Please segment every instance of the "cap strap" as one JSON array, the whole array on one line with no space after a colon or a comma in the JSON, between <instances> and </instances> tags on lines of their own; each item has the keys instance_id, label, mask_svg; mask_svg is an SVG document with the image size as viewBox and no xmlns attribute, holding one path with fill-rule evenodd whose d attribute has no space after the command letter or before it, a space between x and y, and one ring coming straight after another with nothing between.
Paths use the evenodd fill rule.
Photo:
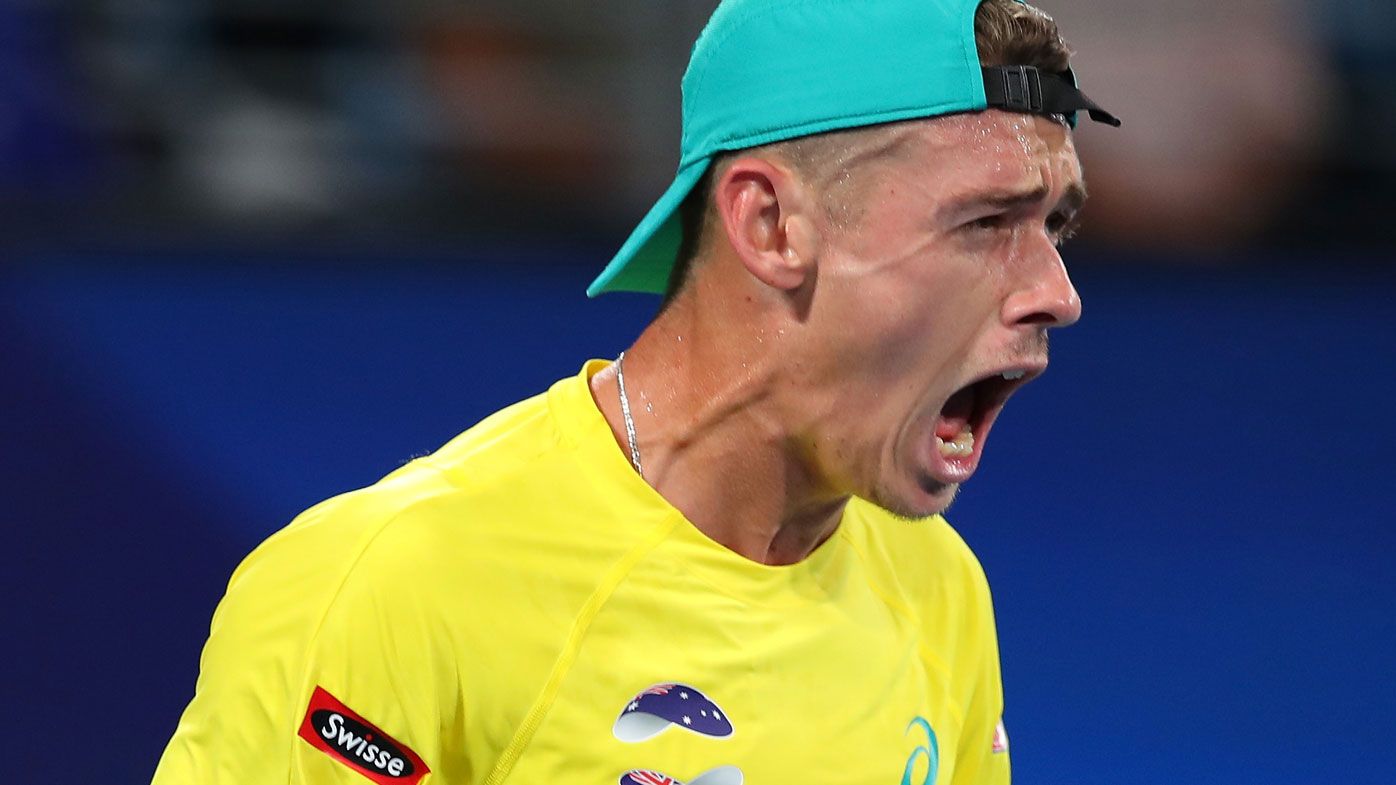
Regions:
<instances>
[{"instance_id":1,"label":"cap strap","mask_svg":"<svg viewBox=\"0 0 1396 785\"><path fill-rule=\"evenodd\" d=\"M1011 66L988 66L982 68L987 106L1018 112L1047 115L1065 115L1074 128L1076 112L1084 109L1093 120L1117 127L1121 125L1120 120L1097 105L1077 89L1070 69L1060 74L1042 71L1034 66L1015 65Z\"/></svg>"}]
</instances>

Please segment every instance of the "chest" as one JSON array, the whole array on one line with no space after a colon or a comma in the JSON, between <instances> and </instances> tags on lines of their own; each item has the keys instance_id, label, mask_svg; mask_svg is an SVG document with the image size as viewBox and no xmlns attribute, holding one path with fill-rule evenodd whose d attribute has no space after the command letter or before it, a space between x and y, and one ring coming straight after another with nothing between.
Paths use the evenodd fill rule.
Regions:
<instances>
[{"instance_id":1,"label":"chest","mask_svg":"<svg viewBox=\"0 0 1396 785\"><path fill-rule=\"evenodd\" d=\"M510 783L566 782L629 785L744 785L760 783L800 783L804 785L926 785L949 782L962 717L943 660L920 632L922 623L890 607L867 587L843 591L836 601L784 601L765 605L730 596L681 574L663 583L620 587L591 621L579 626L577 644L559 665L533 714L538 724L504 780Z\"/></svg>"}]
</instances>

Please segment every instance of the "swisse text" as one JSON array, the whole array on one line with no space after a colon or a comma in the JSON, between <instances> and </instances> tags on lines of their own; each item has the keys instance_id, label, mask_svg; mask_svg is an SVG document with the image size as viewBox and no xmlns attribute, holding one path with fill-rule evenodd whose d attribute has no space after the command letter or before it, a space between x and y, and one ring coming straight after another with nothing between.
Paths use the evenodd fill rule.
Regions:
<instances>
[{"instance_id":1,"label":"swisse text","mask_svg":"<svg viewBox=\"0 0 1396 785\"><path fill-rule=\"evenodd\" d=\"M330 710L319 710L312 713L312 721L318 732L336 752L360 766L393 777L409 777L413 772L413 765L387 740L375 737L374 732L356 720Z\"/></svg>"}]
</instances>

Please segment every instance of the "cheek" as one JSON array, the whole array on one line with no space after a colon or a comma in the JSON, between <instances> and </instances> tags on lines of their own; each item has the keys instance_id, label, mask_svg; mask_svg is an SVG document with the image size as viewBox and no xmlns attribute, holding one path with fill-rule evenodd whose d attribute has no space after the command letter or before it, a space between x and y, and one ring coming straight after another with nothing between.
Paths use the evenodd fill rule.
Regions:
<instances>
[{"instance_id":1,"label":"cheek","mask_svg":"<svg viewBox=\"0 0 1396 785\"><path fill-rule=\"evenodd\" d=\"M811 313L826 321L825 345L846 368L856 368L882 385L897 383L920 388L937 375L954 370L985 327L992 282L977 261L943 257L933 259L920 256L880 265L870 265L854 273L830 277L823 299Z\"/></svg>"}]
</instances>

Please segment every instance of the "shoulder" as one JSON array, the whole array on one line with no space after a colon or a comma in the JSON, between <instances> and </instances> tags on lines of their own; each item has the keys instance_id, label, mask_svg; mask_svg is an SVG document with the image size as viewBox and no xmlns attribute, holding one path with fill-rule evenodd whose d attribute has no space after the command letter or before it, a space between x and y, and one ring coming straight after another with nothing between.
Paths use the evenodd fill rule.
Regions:
<instances>
[{"instance_id":1,"label":"shoulder","mask_svg":"<svg viewBox=\"0 0 1396 785\"><path fill-rule=\"evenodd\" d=\"M532 492L548 483L548 476L564 472L569 455L548 415L545 396L537 396L504 408L457 436L436 452L403 465L370 486L338 495L311 507L253 551L234 575L233 586L271 567L283 575L316 572L326 580L371 573L421 574L434 568L458 569L516 527L530 514Z\"/></svg>"},{"instance_id":2,"label":"shoulder","mask_svg":"<svg viewBox=\"0 0 1396 785\"><path fill-rule=\"evenodd\" d=\"M428 468L439 472L454 485L462 490L487 488L499 481L526 470L539 461L555 455L566 444L553 414L549 393L543 393L513 404L490 415L454 438L433 453L417 460L385 478L384 483L402 474L410 474L410 468Z\"/></svg>"},{"instance_id":3,"label":"shoulder","mask_svg":"<svg viewBox=\"0 0 1396 785\"><path fill-rule=\"evenodd\" d=\"M545 585L558 589L557 612L566 613L573 603L572 593L585 591L599 569L612 562L635 532L630 528L616 529L614 507L621 504L585 450L597 448L568 429L568 417L589 400L584 384L575 377L559 383L552 390L502 409L451 440L435 453L409 462L371 486L340 495L312 507L254 551L237 571L228 590L232 595L241 586L260 594L285 593L301 586L315 588L294 593L301 603L327 605L345 587L393 597L423 610L456 607L464 597L493 597L496 604L508 605L498 590L530 575L545 576ZM568 394L581 401L558 400Z\"/></svg>"},{"instance_id":4,"label":"shoulder","mask_svg":"<svg viewBox=\"0 0 1396 785\"><path fill-rule=\"evenodd\" d=\"M603 492L585 478L575 444L560 435L557 419L545 394L508 407L461 434L436 453L404 465L372 485L320 502L262 543L238 566L214 615L195 698L181 727L169 771L192 765L204 746L220 755L249 746L265 752L274 728L266 719L293 717L317 684L383 723L397 718L411 729L409 706L458 707L460 680L499 681L497 674L510 673L509 689L497 685L470 698L476 716L501 716L506 706L528 705L529 691L544 677L593 584L622 537L595 537L597 515L575 497ZM212 745L197 737L198 729L243 719L256 730L221 735ZM580 543L591 546L596 557L587 559ZM282 758L256 758L274 768ZM432 731L424 730L412 738L429 738Z\"/></svg>"},{"instance_id":5,"label":"shoulder","mask_svg":"<svg viewBox=\"0 0 1396 785\"><path fill-rule=\"evenodd\" d=\"M936 599L977 604L988 599L988 583L980 561L957 531L940 515L911 520L896 516L866 501L855 499L849 502L849 524L846 534L860 551L872 570L897 588L898 592L919 605Z\"/></svg>"}]
</instances>

